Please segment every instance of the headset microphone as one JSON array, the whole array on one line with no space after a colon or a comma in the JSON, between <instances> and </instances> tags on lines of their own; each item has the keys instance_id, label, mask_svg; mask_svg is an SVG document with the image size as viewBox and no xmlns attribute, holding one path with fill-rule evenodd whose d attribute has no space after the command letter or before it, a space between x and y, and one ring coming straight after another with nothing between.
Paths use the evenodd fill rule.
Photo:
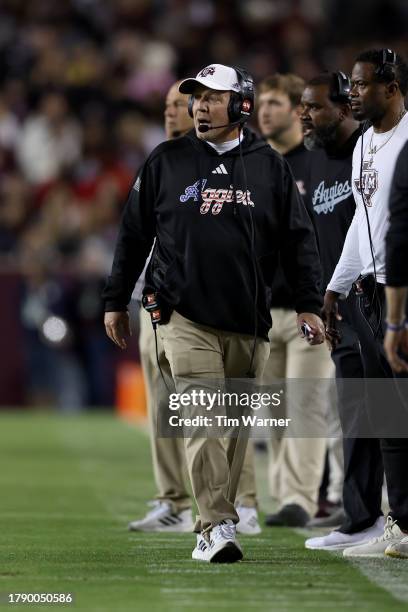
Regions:
<instances>
[{"instance_id":1,"label":"headset microphone","mask_svg":"<svg viewBox=\"0 0 408 612\"><path fill-rule=\"evenodd\" d=\"M241 124L243 120L239 120L239 121L232 122L224 125L214 126L213 126L209 124L205 124L199 125L197 129L201 133L205 133L212 129L219 129L232 126Z\"/></svg>"}]
</instances>

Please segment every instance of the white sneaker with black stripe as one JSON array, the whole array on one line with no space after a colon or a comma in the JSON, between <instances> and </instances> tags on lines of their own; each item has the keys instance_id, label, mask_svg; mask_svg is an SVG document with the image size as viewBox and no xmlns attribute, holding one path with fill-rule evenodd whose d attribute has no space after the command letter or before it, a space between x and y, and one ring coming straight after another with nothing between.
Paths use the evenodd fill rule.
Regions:
<instances>
[{"instance_id":1,"label":"white sneaker with black stripe","mask_svg":"<svg viewBox=\"0 0 408 612\"><path fill-rule=\"evenodd\" d=\"M251 507L239 505L235 508L239 517L239 522L236 526L236 531L241 534L248 535L257 535L261 533L261 528L259 524L257 509L255 507Z\"/></svg>"},{"instance_id":2,"label":"white sneaker with black stripe","mask_svg":"<svg viewBox=\"0 0 408 612\"><path fill-rule=\"evenodd\" d=\"M192 532L194 524L191 509L184 510L176 514L172 512L171 507L167 502L154 501L149 503L153 508L147 513L143 519L130 522L127 528L131 531L156 532Z\"/></svg>"},{"instance_id":3,"label":"white sneaker with black stripe","mask_svg":"<svg viewBox=\"0 0 408 612\"><path fill-rule=\"evenodd\" d=\"M195 547L192 553L192 559L200 561L209 562L209 542L205 539L201 533L197 535L197 542Z\"/></svg>"},{"instance_id":4,"label":"white sneaker with black stripe","mask_svg":"<svg viewBox=\"0 0 408 612\"><path fill-rule=\"evenodd\" d=\"M236 526L232 520L226 519L212 529L210 533L210 540L208 556L208 560L213 563L232 563L241 560L243 556L242 550L236 538Z\"/></svg>"}]
</instances>

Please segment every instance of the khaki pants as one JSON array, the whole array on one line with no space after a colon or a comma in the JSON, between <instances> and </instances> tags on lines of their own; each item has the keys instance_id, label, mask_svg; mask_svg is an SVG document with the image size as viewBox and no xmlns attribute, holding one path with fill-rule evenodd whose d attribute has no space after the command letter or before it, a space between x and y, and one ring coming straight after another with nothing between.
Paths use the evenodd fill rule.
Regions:
<instances>
[{"instance_id":1,"label":"khaki pants","mask_svg":"<svg viewBox=\"0 0 408 612\"><path fill-rule=\"evenodd\" d=\"M156 499L169 503L174 513L178 513L183 510L191 507L190 495L187 489L188 478L184 453L184 444L181 438L161 438L156 435L157 427L157 416L160 410L168 410L168 392L162 381L156 358L154 333L149 314L141 307L140 312L140 330L139 343L140 355L146 388L150 438L154 476L158 494ZM165 356L159 335L157 333L159 362L169 388L173 385L169 364Z\"/></svg>"},{"instance_id":2,"label":"khaki pants","mask_svg":"<svg viewBox=\"0 0 408 612\"><path fill-rule=\"evenodd\" d=\"M328 422L328 401L334 402L336 398L329 398L321 385L316 385L317 389L315 395L303 397L301 403L288 401L286 407L287 416L296 424L296 429L302 431L302 423L305 423L305 430L316 432L316 437L284 437L280 439L272 437L270 441L269 470L269 484L272 496L278 500L279 508L289 504L298 504L313 517L317 509L318 493L323 473L327 442ZM325 379L334 377L334 367L327 345L311 346L298 335L295 312L284 309L272 309L273 327L270 333L270 356L264 372L263 383L272 384L275 379L299 379L306 378Z\"/></svg>"},{"instance_id":3,"label":"khaki pants","mask_svg":"<svg viewBox=\"0 0 408 612\"><path fill-rule=\"evenodd\" d=\"M154 334L149 314L141 307L140 312L140 328L139 345L141 362L146 386L150 437L153 467L157 492L156 499L169 503L174 513L178 513L191 507L191 499L187 489L188 476L187 465L185 455L184 442L183 438L165 438L157 436L157 420L159 411L168 412L168 391L163 382L157 364ZM237 499L237 504L254 507L256 503L256 495L253 450L253 445L250 439L246 453L238 486ZM170 366L165 354L159 331L157 337L159 362L167 384L171 390L174 385L171 375Z\"/></svg>"},{"instance_id":4,"label":"khaki pants","mask_svg":"<svg viewBox=\"0 0 408 612\"><path fill-rule=\"evenodd\" d=\"M195 389L202 388L214 392L213 380L222 381L226 378L244 378L248 369L253 343L252 337L221 331L193 323L174 311L168 324L159 326L159 330L166 356L169 362L177 393L188 393ZM199 514L196 521L195 531L208 530L223 520L228 519L238 522L238 517L234 505L248 441L244 434L236 438L192 437L184 438L187 465L193 492ZM254 361L254 371L258 377L262 374L269 352L269 343L258 338Z\"/></svg>"}]
</instances>

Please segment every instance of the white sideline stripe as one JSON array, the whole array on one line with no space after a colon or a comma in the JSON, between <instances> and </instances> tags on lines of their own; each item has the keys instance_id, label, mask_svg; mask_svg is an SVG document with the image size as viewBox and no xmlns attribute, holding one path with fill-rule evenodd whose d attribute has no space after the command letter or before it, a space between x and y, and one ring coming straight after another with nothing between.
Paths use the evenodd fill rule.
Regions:
<instances>
[{"instance_id":1,"label":"white sideline stripe","mask_svg":"<svg viewBox=\"0 0 408 612\"><path fill-rule=\"evenodd\" d=\"M26 518L43 520L44 519L61 519L69 521L81 519L98 520L107 520L106 514L69 514L62 512L49 512L23 511L16 510L12 512L8 511L0 511L0 516L6 518Z\"/></svg>"},{"instance_id":2,"label":"white sideline stripe","mask_svg":"<svg viewBox=\"0 0 408 612\"><path fill-rule=\"evenodd\" d=\"M352 559L347 558L347 561L353 565L357 569L371 582L389 593L393 598L405 603L408 602L408 582L406 581L407 569L407 560L401 559L395 559L386 557L383 559Z\"/></svg>"}]
</instances>

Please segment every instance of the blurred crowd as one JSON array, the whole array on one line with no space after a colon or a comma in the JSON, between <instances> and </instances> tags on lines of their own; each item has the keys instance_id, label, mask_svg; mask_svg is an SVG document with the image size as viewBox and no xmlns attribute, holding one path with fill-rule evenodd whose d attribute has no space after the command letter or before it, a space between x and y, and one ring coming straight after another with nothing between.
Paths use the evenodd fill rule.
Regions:
<instances>
[{"instance_id":1,"label":"blurred crowd","mask_svg":"<svg viewBox=\"0 0 408 612\"><path fill-rule=\"evenodd\" d=\"M21 328L22 400L29 404L55 403L62 408L112 404L114 400L114 351L104 336L99 292L109 271L119 215L136 172L149 152L165 138L162 125L164 98L169 86L178 78L196 73L198 68L210 62L243 65L258 81L277 70L294 72L307 79L326 67L348 69L358 48L377 38L408 56L408 42L404 36L408 17L408 4L402 0L363 0L357 5L349 0L188 0L18 0L0 0L0 270L3 287L10 277L18 277L17 303L13 308ZM12 327L3 318L2 339ZM9 401L6 393L0 404Z\"/></svg>"}]
</instances>

